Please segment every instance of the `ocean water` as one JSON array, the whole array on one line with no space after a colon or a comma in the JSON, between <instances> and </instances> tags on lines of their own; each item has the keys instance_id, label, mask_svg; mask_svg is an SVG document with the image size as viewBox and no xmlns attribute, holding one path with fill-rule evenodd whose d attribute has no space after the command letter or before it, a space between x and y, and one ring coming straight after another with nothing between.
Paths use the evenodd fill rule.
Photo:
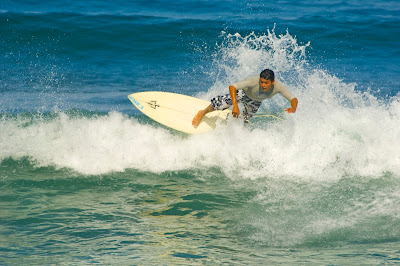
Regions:
<instances>
[{"instance_id":1,"label":"ocean water","mask_svg":"<svg viewBox=\"0 0 400 266\"><path fill-rule=\"evenodd\" d=\"M125 1L117 0L63 1L2 0L0 7L0 265L82 265L86 264L125 265L247 264L286 265L392 265L400 262L400 7L399 1L277 1L269 3L260 1ZM233 118L210 133L190 136L166 128L139 113L126 97L130 93L155 90L181 93L205 99L227 92L229 84L260 72L264 68L274 69L276 74L300 100L296 114L283 113L289 102L279 95L264 102L259 113L280 116L282 121L266 117L254 118L248 126Z\"/></svg>"}]
</instances>

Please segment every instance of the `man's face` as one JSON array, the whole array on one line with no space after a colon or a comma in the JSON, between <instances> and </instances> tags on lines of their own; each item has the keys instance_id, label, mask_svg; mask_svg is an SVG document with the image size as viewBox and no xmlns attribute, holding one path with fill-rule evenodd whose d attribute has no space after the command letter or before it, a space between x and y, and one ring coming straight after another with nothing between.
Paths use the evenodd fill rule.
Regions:
<instances>
[{"instance_id":1,"label":"man's face","mask_svg":"<svg viewBox=\"0 0 400 266\"><path fill-rule=\"evenodd\" d=\"M267 80L263 78L260 78L259 83L261 88L263 92L266 92L272 88L275 82L276 81L271 82L271 80Z\"/></svg>"}]
</instances>

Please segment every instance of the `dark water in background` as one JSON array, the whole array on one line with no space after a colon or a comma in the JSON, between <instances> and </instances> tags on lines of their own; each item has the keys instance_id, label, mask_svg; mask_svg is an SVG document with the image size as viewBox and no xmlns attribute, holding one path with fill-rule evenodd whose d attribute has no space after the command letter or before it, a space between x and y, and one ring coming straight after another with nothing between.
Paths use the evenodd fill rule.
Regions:
<instances>
[{"instance_id":1,"label":"dark water in background","mask_svg":"<svg viewBox=\"0 0 400 266\"><path fill-rule=\"evenodd\" d=\"M272 263L359 264L394 264L399 261L400 223L400 101L398 93L400 88L400 4L395 1L282 1L271 3L252 1L133 1L53 1L46 4L34 1L6 1L0 2L0 244L0 264L158 264ZM261 112L275 114L286 118L281 122L262 118L245 127L236 120L205 135L186 136L164 128L137 112L127 98L130 93L147 90L157 90L182 93L208 99L227 90L227 84L257 73L267 67L272 68L301 102L295 115L283 114L288 104L280 95L264 103Z\"/></svg>"}]
</instances>

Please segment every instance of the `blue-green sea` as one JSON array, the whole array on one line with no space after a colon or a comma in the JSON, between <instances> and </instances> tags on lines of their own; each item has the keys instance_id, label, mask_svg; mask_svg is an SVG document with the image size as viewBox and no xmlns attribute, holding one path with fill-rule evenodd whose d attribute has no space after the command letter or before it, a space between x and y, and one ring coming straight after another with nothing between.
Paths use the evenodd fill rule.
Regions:
<instances>
[{"instance_id":1,"label":"blue-green sea","mask_svg":"<svg viewBox=\"0 0 400 266\"><path fill-rule=\"evenodd\" d=\"M342 1L232 1L226 0L128 1L114 0L64 1L2 0L0 4L0 265L351 265L394 265L400 263L400 7L399 1L346 0ZM205 134L187 135L162 126L136 110L127 97L131 93L146 91L161 91L185 94L207 100L228 92L228 85L258 73L265 68L273 69L278 77L299 100L297 112L290 115L282 111L290 105L281 95L264 101L258 113L278 116L252 118L249 125L234 118Z\"/></svg>"}]
</instances>

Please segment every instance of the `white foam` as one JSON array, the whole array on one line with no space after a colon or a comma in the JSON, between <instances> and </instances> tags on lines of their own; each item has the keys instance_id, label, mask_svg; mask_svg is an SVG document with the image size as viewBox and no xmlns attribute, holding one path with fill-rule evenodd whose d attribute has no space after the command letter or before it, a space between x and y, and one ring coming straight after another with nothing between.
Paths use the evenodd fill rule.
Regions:
<instances>
[{"instance_id":1,"label":"white foam","mask_svg":"<svg viewBox=\"0 0 400 266\"><path fill-rule=\"evenodd\" d=\"M398 150L396 146L400 133L396 126L399 122L399 115L393 116L386 111L371 107L364 109L340 109L331 111L326 115L321 115L322 110L311 114L300 109L298 114L289 116L286 121L272 124L264 128L252 129L243 125L239 120L234 120L212 132L185 138L155 125L145 125L120 113L112 112L106 116L88 118L84 117L74 118L62 113L56 118L49 121L38 118L32 125L24 126L25 121L10 119L1 121L1 129L0 160L10 157L17 159L28 156L40 166L54 165L59 168L66 167L85 174L100 174L112 171L123 171L128 168L157 172L198 168L220 167L231 178L246 178L296 176L300 178L339 178L345 174L362 175L378 175L387 170L400 176L400 167ZM381 129L385 129L383 137Z\"/></svg>"},{"instance_id":2,"label":"white foam","mask_svg":"<svg viewBox=\"0 0 400 266\"><path fill-rule=\"evenodd\" d=\"M348 174L378 176L387 171L400 176L400 101L399 96L385 101L377 99L368 92L357 92L357 84L348 84L326 71L308 66L305 52L308 44L301 46L289 33L277 37L273 31L264 36L252 34L246 36L223 34L218 56L215 56L214 70L209 73L215 80L214 86L200 97L206 98L227 92L227 84L257 73L261 69L269 67L276 70L277 75L299 99L298 111L294 114L284 114L282 110L290 104L280 95L264 102L261 112L280 112L286 120L275 123L265 123L257 127L246 127L236 119L212 132L188 137L183 137L155 125L147 125L118 112L112 112L105 116L85 117L72 117L62 113L52 120L37 118L26 127L24 119L2 119L0 130L0 160L10 157L18 159L27 156L41 166L53 165L59 168L67 167L83 174L100 174L112 171L123 171L130 168L154 172L219 167L231 178L248 178L293 176L304 179L315 179L334 180Z\"/></svg>"}]
</instances>

